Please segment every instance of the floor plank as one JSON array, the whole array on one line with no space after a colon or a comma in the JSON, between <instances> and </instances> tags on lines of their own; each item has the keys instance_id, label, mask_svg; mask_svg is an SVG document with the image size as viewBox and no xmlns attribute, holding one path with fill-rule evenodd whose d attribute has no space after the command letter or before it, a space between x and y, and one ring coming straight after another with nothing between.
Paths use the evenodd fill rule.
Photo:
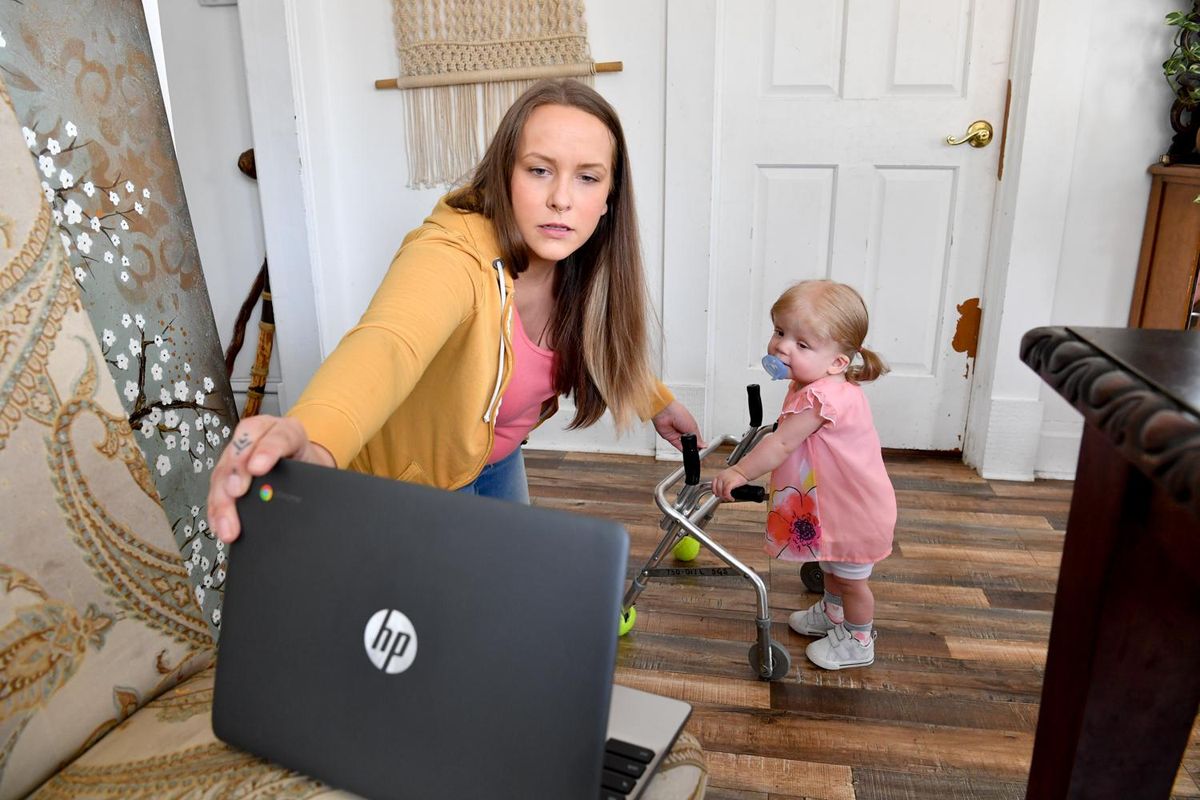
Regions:
<instances>
[{"instance_id":1,"label":"floor plank","mask_svg":"<svg viewBox=\"0 0 1200 800\"><path fill-rule=\"evenodd\" d=\"M867 669L827 672L808 662L803 651L811 640L787 629L787 616L818 599L804 588L797 565L774 561L762 550L763 509L750 503L721 506L705 532L760 576L767 587L772 637L790 652L792 666L787 678L770 684L756 679L748 660L758 596L742 577L652 578L638 601L635 629L618 643L618 682L688 701L694 709L688 728L701 740L709 760L709 800L1016 800L1023 797L1035 730L1064 529L1073 486L1063 481L1012 482L984 480L953 457L885 450L885 461L897 492L899 515L894 555L878 565L871 583L876 596L877 661ZM646 563L663 536L652 490L679 464L633 456L527 451L526 462L534 504L616 519L631 533L630 578ZM1200 726L1185 753L1172 798L1200 798ZM712 552L704 551L686 566L666 555L662 567L723 565ZM718 459L704 465L705 479L716 471Z\"/></svg>"}]
</instances>

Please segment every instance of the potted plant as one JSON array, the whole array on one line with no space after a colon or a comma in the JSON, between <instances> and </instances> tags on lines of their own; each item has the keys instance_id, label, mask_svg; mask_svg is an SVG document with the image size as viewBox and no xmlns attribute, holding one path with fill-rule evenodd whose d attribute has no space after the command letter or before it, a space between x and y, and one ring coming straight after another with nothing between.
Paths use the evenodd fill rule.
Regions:
<instances>
[{"instance_id":1,"label":"potted plant","mask_svg":"<svg viewBox=\"0 0 1200 800\"><path fill-rule=\"evenodd\" d=\"M1175 96L1171 111L1171 124L1176 133L1167 154L1166 160L1172 163L1200 163L1200 64L1200 0L1194 0L1191 10L1170 12L1166 17L1166 23L1177 29L1174 40L1175 49L1163 65L1164 75Z\"/></svg>"}]
</instances>

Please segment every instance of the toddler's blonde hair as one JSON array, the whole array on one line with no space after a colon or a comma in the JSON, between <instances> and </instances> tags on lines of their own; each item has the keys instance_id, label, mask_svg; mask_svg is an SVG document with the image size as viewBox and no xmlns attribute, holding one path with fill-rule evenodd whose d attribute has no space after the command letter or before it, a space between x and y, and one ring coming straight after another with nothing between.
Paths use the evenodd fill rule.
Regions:
<instances>
[{"instance_id":1,"label":"toddler's blonde hair","mask_svg":"<svg viewBox=\"0 0 1200 800\"><path fill-rule=\"evenodd\" d=\"M771 307L771 315L773 319L780 315L799 313L808 318L821 336L834 343L852 361L845 373L847 379L854 383L874 381L890 369L878 354L862 346L868 331L869 317L864 301L858 292L849 285L823 279L801 281L785 290ZM862 355L862 364L854 364L855 354Z\"/></svg>"}]
</instances>

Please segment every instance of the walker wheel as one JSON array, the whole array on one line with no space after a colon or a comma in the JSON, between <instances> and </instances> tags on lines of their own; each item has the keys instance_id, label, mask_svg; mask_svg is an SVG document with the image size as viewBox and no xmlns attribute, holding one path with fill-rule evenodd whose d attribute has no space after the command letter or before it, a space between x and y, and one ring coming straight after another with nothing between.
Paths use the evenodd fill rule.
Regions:
<instances>
[{"instance_id":1,"label":"walker wheel","mask_svg":"<svg viewBox=\"0 0 1200 800\"><path fill-rule=\"evenodd\" d=\"M672 554L676 560L687 562L693 560L698 556L701 547L699 541L691 536L685 536L673 547Z\"/></svg>"},{"instance_id":2,"label":"walker wheel","mask_svg":"<svg viewBox=\"0 0 1200 800\"><path fill-rule=\"evenodd\" d=\"M824 574L818 561L810 561L804 563L801 567L800 576L803 583L808 590L815 593L824 593Z\"/></svg>"},{"instance_id":3,"label":"walker wheel","mask_svg":"<svg viewBox=\"0 0 1200 800\"><path fill-rule=\"evenodd\" d=\"M774 640L770 640L770 649L772 660L772 670L769 676L763 674L762 669L763 665L758 642L754 643L749 650L748 658L751 668L761 680L768 680L773 681L780 680L790 672L790 655L784 647Z\"/></svg>"},{"instance_id":4,"label":"walker wheel","mask_svg":"<svg viewBox=\"0 0 1200 800\"><path fill-rule=\"evenodd\" d=\"M636 607L631 606L627 613L619 615L618 637L624 637L634 626L637 618Z\"/></svg>"}]
</instances>

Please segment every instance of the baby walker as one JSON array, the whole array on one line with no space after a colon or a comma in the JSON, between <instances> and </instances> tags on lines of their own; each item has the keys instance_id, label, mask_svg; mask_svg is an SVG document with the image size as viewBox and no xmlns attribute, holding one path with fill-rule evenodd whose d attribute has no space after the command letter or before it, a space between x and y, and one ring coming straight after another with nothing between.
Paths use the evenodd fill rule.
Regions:
<instances>
[{"instance_id":1,"label":"baby walker","mask_svg":"<svg viewBox=\"0 0 1200 800\"><path fill-rule=\"evenodd\" d=\"M703 576L740 576L751 582L757 595L757 639L748 651L749 664L761 680L777 680L787 675L790 669L790 655L782 645L770 638L770 613L765 585L759 576L706 534L704 528L712 519L721 499L711 494L711 481L700 482L701 461L718 447L727 444L735 445L725 464L734 465L776 426L762 424L762 407L759 385L751 384L747 388L751 425L740 438L727 434L712 441L702 452L698 450L696 436L689 434L682 437L683 466L675 470L655 487L655 501L664 514L660 522L664 535L647 562L633 579L624 597L619 632L623 636L634 627L636 619L635 603L651 577ZM690 561L698 555L701 543L729 567L658 567L669 549L679 561ZM823 575L817 562L807 562L801 569L801 580L810 591L823 592ZM744 485L731 492L736 501L762 502L766 501L766 490L761 486ZM683 477L684 481L672 504L665 493Z\"/></svg>"}]
</instances>

